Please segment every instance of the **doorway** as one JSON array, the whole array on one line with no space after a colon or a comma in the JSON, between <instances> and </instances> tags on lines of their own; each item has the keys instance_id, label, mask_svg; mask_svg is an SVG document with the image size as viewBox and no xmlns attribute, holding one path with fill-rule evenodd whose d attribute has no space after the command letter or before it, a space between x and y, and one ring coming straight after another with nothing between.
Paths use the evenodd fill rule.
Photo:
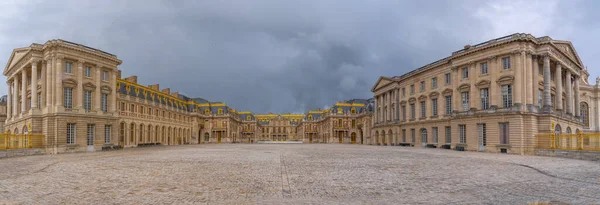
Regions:
<instances>
[{"instance_id":1,"label":"doorway","mask_svg":"<svg viewBox=\"0 0 600 205\"><path fill-rule=\"evenodd\" d=\"M486 143L487 145L486 138L486 124L478 124L478 151L481 152L485 152L486 150Z\"/></svg>"}]
</instances>

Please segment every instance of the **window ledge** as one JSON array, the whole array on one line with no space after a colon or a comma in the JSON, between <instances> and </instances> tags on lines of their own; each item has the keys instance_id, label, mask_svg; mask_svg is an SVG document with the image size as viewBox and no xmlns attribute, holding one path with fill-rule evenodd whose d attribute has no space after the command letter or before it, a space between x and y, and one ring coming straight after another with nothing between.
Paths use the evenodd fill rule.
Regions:
<instances>
[{"instance_id":1,"label":"window ledge","mask_svg":"<svg viewBox=\"0 0 600 205\"><path fill-rule=\"evenodd\" d=\"M495 146L499 148L510 148L513 147L509 144L496 144Z\"/></svg>"}]
</instances>

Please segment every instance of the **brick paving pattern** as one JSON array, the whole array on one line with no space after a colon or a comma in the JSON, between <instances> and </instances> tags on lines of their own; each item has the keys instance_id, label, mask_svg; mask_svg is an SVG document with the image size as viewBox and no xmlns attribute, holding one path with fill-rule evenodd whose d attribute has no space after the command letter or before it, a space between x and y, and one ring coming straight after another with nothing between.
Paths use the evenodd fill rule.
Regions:
<instances>
[{"instance_id":1,"label":"brick paving pattern","mask_svg":"<svg viewBox=\"0 0 600 205\"><path fill-rule=\"evenodd\" d=\"M173 204L279 204L283 203L324 204L519 204L555 201L576 204L600 203L600 163L569 159L452 151L448 150L354 145L287 145L261 144L241 145L224 144L220 145L196 145L135 148L118 151L19 157L0 159L0 204Z\"/></svg>"}]
</instances>

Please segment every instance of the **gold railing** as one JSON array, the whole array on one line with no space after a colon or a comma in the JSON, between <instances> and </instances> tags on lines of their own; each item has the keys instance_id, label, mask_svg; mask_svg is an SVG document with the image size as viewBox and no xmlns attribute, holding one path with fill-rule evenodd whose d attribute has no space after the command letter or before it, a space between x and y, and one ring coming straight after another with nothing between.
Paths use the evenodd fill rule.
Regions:
<instances>
[{"instance_id":1,"label":"gold railing","mask_svg":"<svg viewBox=\"0 0 600 205\"><path fill-rule=\"evenodd\" d=\"M581 133L577 134L544 134L536 136L537 144L536 148L541 149L573 150L599 151L600 151L600 133Z\"/></svg>"},{"instance_id":2,"label":"gold railing","mask_svg":"<svg viewBox=\"0 0 600 205\"><path fill-rule=\"evenodd\" d=\"M34 134L27 134L29 135L21 134L0 134L0 150L12 149L16 149L39 148L45 148L45 139L44 135Z\"/></svg>"}]
</instances>

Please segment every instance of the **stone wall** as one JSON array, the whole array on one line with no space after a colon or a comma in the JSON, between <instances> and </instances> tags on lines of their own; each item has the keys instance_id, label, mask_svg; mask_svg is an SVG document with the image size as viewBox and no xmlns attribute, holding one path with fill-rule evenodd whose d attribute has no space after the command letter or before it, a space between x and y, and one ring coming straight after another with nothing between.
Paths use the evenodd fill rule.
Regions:
<instances>
[{"instance_id":1,"label":"stone wall","mask_svg":"<svg viewBox=\"0 0 600 205\"><path fill-rule=\"evenodd\" d=\"M535 151L535 155L540 156L559 157L564 158L568 158L584 160L595 161L600 161L600 152L594 151L571 150L561 150L541 149L536 149Z\"/></svg>"},{"instance_id":2,"label":"stone wall","mask_svg":"<svg viewBox=\"0 0 600 205\"><path fill-rule=\"evenodd\" d=\"M23 156L36 155L45 154L45 150L43 149L16 149L14 150L6 150L0 151L0 158L4 158L18 156Z\"/></svg>"}]
</instances>

